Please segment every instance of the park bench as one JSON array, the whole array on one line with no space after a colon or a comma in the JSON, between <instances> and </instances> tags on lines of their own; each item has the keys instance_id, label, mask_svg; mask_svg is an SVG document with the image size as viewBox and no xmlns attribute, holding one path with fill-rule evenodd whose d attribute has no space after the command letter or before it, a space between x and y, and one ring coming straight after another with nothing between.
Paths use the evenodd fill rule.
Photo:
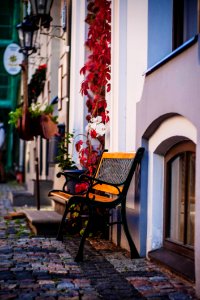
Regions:
<instances>
[{"instance_id":1,"label":"park bench","mask_svg":"<svg viewBox=\"0 0 200 300\"><path fill-rule=\"evenodd\" d=\"M57 236L57 240L63 240L63 231L68 213L70 213L70 207L74 207L74 205L82 203L88 207L88 222L81 239L79 249L75 259L77 261L83 261L83 256L84 244L86 239L89 235L95 222L95 213L96 209L102 209L109 210L121 206L121 220L120 222L123 226L125 234L129 244L131 258L138 258L139 255L128 228L126 213L126 198L129 187L134 174L140 167L140 163L144 153L144 148L140 147L136 152L113 152L115 153L107 152L103 153L96 173L94 177L91 177L84 174L79 177L80 181L85 181L89 182L89 187L84 194L77 194L73 195L68 193L64 190L52 190L49 192L49 196L52 200L57 199L65 200L65 209L62 218ZM67 180L68 175L71 177L71 175L64 172L58 175L64 175ZM114 222L107 225L112 225L119 222Z\"/></svg>"}]
</instances>

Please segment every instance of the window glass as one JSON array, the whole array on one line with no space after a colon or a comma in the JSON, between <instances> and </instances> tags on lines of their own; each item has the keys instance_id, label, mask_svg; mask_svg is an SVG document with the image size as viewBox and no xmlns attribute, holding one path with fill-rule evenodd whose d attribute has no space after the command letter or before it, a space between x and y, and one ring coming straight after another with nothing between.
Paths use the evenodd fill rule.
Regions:
<instances>
[{"instance_id":1,"label":"window glass","mask_svg":"<svg viewBox=\"0 0 200 300\"><path fill-rule=\"evenodd\" d=\"M13 25L13 14L10 12L13 12L14 8L14 1L1 1L0 20L1 18L0 27L0 39L8 39L6 40L12 39Z\"/></svg>"},{"instance_id":2,"label":"window glass","mask_svg":"<svg viewBox=\"0 0 200 300\"><path fill-rule=\"evenodd\" d=\"M174 243L180 246L194 247L194 235L195 213L195 147L193 143L187 142L176 146L170 150L166 156L166 191L165 222L165 237L166 241Z\"/></svg>"},{"instance_id":3,"label":"window glass","mask_svg":"<svg viewBox=\"0 0 200 300\"><path fill-rule=\"evenodd\" d=\"M173 50L180 46L185 42L197 34L197 0L174 0L173 3Z\"/></svg>"},{"instance_id":4,"label":"window glass","mask_svg":"<svg viewBox=\"0 0 200 300\"><path fill-rule=\"evenodd\" d=\"M194 227L195 209L195 154L191 154L189 157L189 168L188 175L189 173L188 186L188 207L187 214L188 212L187 219L187 244L193 246L194 244Z\"/></svg>"},{"instance_id":5,"label":"window glass","mask_svg":"<svg viewBox=\"0 0 200 300\"><path fill-rule=\"evenodd\" d=\"M185 166L183 156L178 156L171 164L171 181L170 183L171 187L170 196L171 200L170 211L170 234L169 238L177 242L183 243L183 235L184 213L184 189L185 179L184 181L185 173Z\"/></svg>"}]
</instances>

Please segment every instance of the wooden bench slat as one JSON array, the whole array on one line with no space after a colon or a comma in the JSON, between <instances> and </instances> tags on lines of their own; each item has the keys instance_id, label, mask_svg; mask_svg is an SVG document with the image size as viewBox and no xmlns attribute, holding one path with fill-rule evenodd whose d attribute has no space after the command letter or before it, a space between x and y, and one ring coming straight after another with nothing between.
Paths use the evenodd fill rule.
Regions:
<instances>
[{"instance_id":1,"label":"wooden bench slat","mask_svg":"<svg viewBox=\"0 0 200 300\"><path fill-rule=\"evenodd\" d=\"M120 194L119 193L119 190L120 190L121 192L122 188L121 186L118 191L118 189L114 187L104 184L97 184L94 189L95 190L111 194L116 195Z\"/></svg>"},{"instance_id":2,"label":"wooden bench slat","mask_svg":"<svg viewBox=\"0 0 200 300\"><path fill-rule=\"evenodd\" d=\"M135 152L105 152L102 154L102 158L101 159L105 158L124 159L124 158L131 159L135 157Z\"/></svg>"},{"instance_id":3,"label":"wooden bench slat","mask_svg":"<svg viewBox=\"0 0 200 300\"><path fill-rule=\"evenodd\" d=\"M67 200L71 197L71 195L63 191L51 190L53 191L50 191L48 196L54 199L53 200L56 198L54 197L59 198L66 201Z\"/></svg>"},{"instance_id":4,"label":"wooden bench slat","mask_svg":"<svg viewBox=\"0 0 200 300\"><path fill-rule=\"evenodd\" d=\"M49 197L53 197L54 199L58 198L64 200L66 203L69 200L72 195L61 191L52 191L51 193L50 191ZM89 195L91 198L95 197L95 200L104 202L108 202L116 199L116 195L109 195L105 196L92 193L91 193ZM81 195L81 198L84 198L85 195Z\"/></svg>"}]
</instances>

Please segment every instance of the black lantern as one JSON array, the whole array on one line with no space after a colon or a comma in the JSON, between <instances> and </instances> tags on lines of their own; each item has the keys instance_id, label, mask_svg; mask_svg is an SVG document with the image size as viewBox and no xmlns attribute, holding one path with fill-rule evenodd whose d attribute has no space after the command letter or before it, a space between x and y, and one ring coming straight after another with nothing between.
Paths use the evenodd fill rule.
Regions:
<instances>
[{"instance_id":1,"label":"black lantern","mask_svg":"<svg viewBox=\"0 0 200 300\"><path fill-rule=\"evenodd\" d=\"M30 0L32 11L33 16L36 17L37 21L40 22L41 25L49 29L50 23L52 20L51 15L50 17L50 12L53 1L54 0Z\"/></svg>"},{"instance_id":2,"label":"black lantern","mask_svg":"<svg viewBox=\"0 0 200 300\"><path fill-rule=\"evenodd\" d=\"M27 17L25 18L24 18L23 22L17 25L17 28L20 42L21 50L22 53L28 56L35 52L36 52L35 44L37 35L38 26L28 17Z\"/></svg>"}]
</instances>

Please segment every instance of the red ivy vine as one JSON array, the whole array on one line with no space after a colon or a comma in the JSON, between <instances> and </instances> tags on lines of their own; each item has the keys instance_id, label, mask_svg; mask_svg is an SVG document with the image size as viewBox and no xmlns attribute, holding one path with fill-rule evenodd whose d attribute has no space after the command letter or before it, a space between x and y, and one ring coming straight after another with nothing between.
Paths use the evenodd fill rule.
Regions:
<instances>
[{"instance_id":1,"label":"red ivy vine","mask_svg":"<svg viewBox=\"0 0 200 300\"><path fill-rule=\"evenodd\" d=\"M86 104L88 111L86 118L88 125L86 129L86 141L80 140L76 143L76 149L78 152L81 165L87 169L91 175L93 174L96 168L98 161L100 150L104 149L105 133L106 124L109 122L109 112L107 109L106 92L109 92L111 88L110 84L111 72L111 10L110 5L111 1L107 0L88 0L88 7L87 5L88 13L85 22L89 25L88 32L88 37L85 43L85 45L88 49L89 54L86 63L80 71L85 77L81 85L81 94L85 96L86 100ZM96 147L94 146L93 141L96 141Z\"/></svg>"}]
</instances>

